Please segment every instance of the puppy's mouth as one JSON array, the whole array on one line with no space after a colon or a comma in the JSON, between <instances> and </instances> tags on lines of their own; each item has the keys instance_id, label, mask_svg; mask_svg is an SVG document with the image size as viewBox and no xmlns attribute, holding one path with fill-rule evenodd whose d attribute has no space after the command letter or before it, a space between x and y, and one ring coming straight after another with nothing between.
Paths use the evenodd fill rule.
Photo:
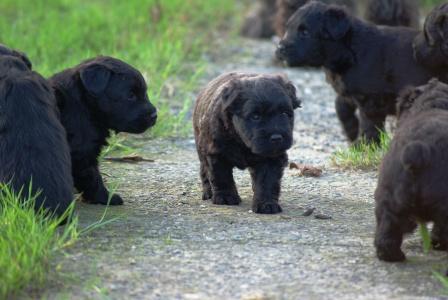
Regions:
<instances>
[{"instance_id":1,"label":"puppy's mouth","mask_svg":"<svg viewBox=\"0 0 448 300\"><path fill-rule=\"evenodd\" d=\"M135 134L139 134L143 133L147 130L155 125L157 120L157 112L153 112L153 113L149 115L145 114L140 116L132 122L130 123L134 124L127 130L127 132Z\"/></svg>"}]
</instances>

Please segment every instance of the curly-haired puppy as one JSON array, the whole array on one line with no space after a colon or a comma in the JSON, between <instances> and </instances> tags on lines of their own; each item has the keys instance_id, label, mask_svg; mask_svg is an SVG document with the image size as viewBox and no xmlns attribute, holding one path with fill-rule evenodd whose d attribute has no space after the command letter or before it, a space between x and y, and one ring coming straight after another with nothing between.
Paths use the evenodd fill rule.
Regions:
<instances>
[{"instance_id":1,"label":"curly-haired puppy","mask_svg":"<svg viewBox=\"0 0 448 300\"><path fill-rule=\"evenodd\" d=\"M257 0L257 1L250 10L244 21L243 25L241 29L241 35L250 38L254 38L265 39L270 38L275 35L274 25L275 5L276 0Z\"/></svg>"},{"instance_id":2,"label":"curly-haired puppy","mask_svg":"<svg viewBox=\"0 0 448 300\"><path fill-rule=\"evenodd\" d=\"M2 44L0 44L0 56L4 56L4 55L17 57L18 58L23 61L27 68L31 70L32 68L32 64L30 60L25 53L22 52L17 50L11 49L6 46Z\"/></svg>"},{"instance_id":3,"label":"curly-haired puppy","mask_svg":"<svg viewBox=\"0 0 448 300\"><path fill-rule=\"evenodd\" d=\"M419 4L417 0L368 0L366 9L365 18L369 21L378 25L397 26L404 26L416 28L419 28Z\"/></svg>"},{"instance_id":4,"label":"curly-haired puppy","mask_svg":"<svg viewBox=\"0 0 448 300\"><path fill-rule=\"evenodd\" d=\"M399 125L388 152L385 156L382 163L377 187L375 193L376 206L375 211L377 223L375 239L375 245L379 259L387 261L401 261L405 259L405 255L401 250L403 235L411 232L415 229L417 221L426 222L434 221L434 227L432 233L432 244L437 249L446 249L448 242L448 187L446 183L446 171L448 167L448 104L448 85L433 80L428 84L405 92L398 101Z\"/></svg>"},{"instance_id":5,"label":"curly-haired puppy","mask_svg":"<svg viewBox=\"0 0 448 300\"><path fill-rule=\"evenodd\" d=\"M10 184L18 194L23 188L22 195L27 197L31 183L32 194L38 194L36 201L36 209L43 208L59 216L65 212L73 199L73 184L71 172L71 164L69 147L66 138L66 133L60 122L56 104L56 100L47 81L38 74L29 70L27 64L17 57L8 55L0 55L0 182Z\"/></svg>"},{"instance_id":6,"label":"curly-haired puppy","mask_svg":"<svg viewBox=\"0 0 448 300\"><path fill-rule=\"evenodd\" d=\"M86 61L73 68L68 69L51 77L50 81L56 95L62 123L66 130L72 158L72 172L76 189L83 194L84 200L89 203L98 204L108 204L109 197L98 168L98 157L103 146L108 145L106 140L109 136L109 129L117 132L142 133L155 124L157 116L156 110L147 97L147 87L144 79L140 72L124 62L114 58L101 56ZM124 203L119 195L114 194L110 200L110 205L118 205Z\"/></svg>"},{"instance_id":7,"label":"curly-haired puppy","mask_svg":"<svg viewBox=\"0 0 448 300\"><path fill-rule=\"evenodd\" d=\"M309 0L276 0L276 11L274 23L276 32L279 37L283 37L286 31L286 25L291 16L302 6L309 2ZM354 13L356 10L356 6L355 1L351 0L320 0L321 2L343 6L349 10L349 11Z\"/></svg>"},{"instance_id":8,"label":"curly-haired puppy","mask_svg":"<svg viewBox=\"0 0 448 300\"><path fill-rule=\"evenodd\" d=\"M203 199L212 199L213 204L224 205L238 205L241 201L236 188L232 173L234 167L241 169L249 168L252 179L252 186L254 191L253 204L253 211L257 213L273 214L281 211L279 200L281 180L287 160L286 150L292 146L292 133L294 122L294 109L300 106L300 102L296 96L295 87L281 75L265 75L234 73L230 73L221 76L211 82L201 93L198 97L194 111L193 121L196 144L200 162L200 173L203 189Z\"/></svg>"},{"instance_id":9,"label":"curly-haired puppy","mask_svg":"<svg viewBox=\"0 0 448 300\"><path fill-rule=\"evenodd\" d=\"M352 98L360 113L359 131L361 137L374 142L379 141L379 131L384 129L386 115L395 115L396 97L404 87L425 84L433 75L425 68L416 62L413 56L412 43L419 31L410 28L398 27L376 26L349 15L345 10L338 7L313 1L298 10L289 21L286 34L280 43L277 50L277 56L292 66L304 66L323 67L327 74L327 78L339 96Z\"/></svg>"},{"instance_id":10,"label":"curly-haired puppy","mask_svg":"<svg viewBox=\"0 0 448 300\"><path fill-rule=\"evenodd\" d=\"M448 78L447 76L448 66L448 3L444 3L434 8L428 15L425 20L423 32L422 32L414 39L414 51L415 59L420 63L424 65L432 71L438 78L443 78L445 82Z\"/></svg>"}]
</instances>

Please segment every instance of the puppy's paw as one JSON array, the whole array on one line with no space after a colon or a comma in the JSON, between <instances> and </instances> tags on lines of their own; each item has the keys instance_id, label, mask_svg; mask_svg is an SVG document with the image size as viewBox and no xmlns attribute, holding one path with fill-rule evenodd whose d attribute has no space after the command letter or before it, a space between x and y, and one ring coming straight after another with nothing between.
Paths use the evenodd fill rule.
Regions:
<instances>
[{"instance_id":1,"label":"puppy's paw","mask_svg":"<svg viewBox=\"0 0 448 300\"><path fill-rule=\"evenodd\" d=\"M213 194L212 199L212 203L218 205L238 205L242 202L238 194L225 192L217 192Z\"/></svg>"},{"instance_id":2,"label":"puppy's paw","mask_svg":"<svg viewBox=\"0 0 448 300\"><path fill-rule=\"evenodd\" d=\"M273 202L269 202L259 203L256 202L253 207L253 212L261 214L276 214L282 212L282 210L281 206L277 203Z\"/></svg>"},{"instance_id":3,"label":"puppy's paw","mask_svg":"<svg viewBox=\"0 0 448 300\"><path fill-rule=\"evenodd\" d=\"M114 206L119 205L123 205L124 202L122 198L117 194L113 194L109 202L109 205L113 205Z\"/></svg>"},{"instance_id":4,"label":"puppy's paw","mask_svg":"<svg viewBox=\"0 0 448 300\"><path fill-rule=\"evenodd\" d=\"M399 248L397 249L387 249L377 248L377 256L380 260L388 262L401 262L405 260L406 258L404 253Z\"/></svg>"},{"instance_id":5,"label":"puppy's paw","mask_svg":"<svg viewBox=\"0 0 448 300\"><path fill-rule=\"evenodd\" d=\"M204 189L202 195L202 200L208 200L212 198L213 194L211 188L209 189Z\"/></svg>"}]
</instances>

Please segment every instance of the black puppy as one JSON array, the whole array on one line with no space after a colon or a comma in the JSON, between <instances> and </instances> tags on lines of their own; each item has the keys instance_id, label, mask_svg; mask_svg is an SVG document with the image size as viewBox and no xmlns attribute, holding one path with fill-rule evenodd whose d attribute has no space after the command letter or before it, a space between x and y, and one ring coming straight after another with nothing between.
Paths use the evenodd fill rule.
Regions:
<instances>
[{"instance_id":1,"label":"black puppy","mask_svg":"<svg viewBox=\"0 0 448 300\"><path fill-rule=\"evenodd\" d=\"M275 28L276 32L279 37L283 37L286 31L286 25L289 19L298 9L310 1L308 0L276 0ZM356 5L355 1L351 0L318 0L321 2L343 6L349 10L350 12L355 13L356 11Z\"/></svg>"},{"instance_id":2,"label":"black puppy","mask_svg":"<svg viewBox=\"0 0 448 300\"><path fill-rule=\"evenodd\" d=\"M18 57L7 55L0 55L0 182L10 184L17 193L23 189L22 195L27 198L30 184L32 185L31 193L35 194L40 193L36 200L36 209L43 208L59 216L65 212L73 199L73 183L71 173L71 166L70 153L65 131L60 122L55 98L47 81L38 74L29 70L27 65Z\"/></svg>"},{"instance_id":3,"label":"black puppy","mask_svg":"<svg viewBox=\"0 0 448 300\"><path fill-rule=\"evenodd\" d=\"M416 28L419 28L419 6L417 0L368 0L365 17L369 21L378 25L397 26L404 26Z\"/></svg>"},{"instance_id":4,"label":"black puppy","mask_svg":"<svg viewBox=\"0 0 448 300\"><path fill-rule=\"evenodd\" d=\"M428 15L425 20L424 29L414 40L414 51L415 59L420 63L424 65L440 78L447 82L448 78L447 74L448 68L448 2L435 7Z\"/></svg>"},{"instance_id":5,"label":"black puppy","mask_svg":"<svg viewBox=\"0 0 448 300\"><path fill-rule=\"evenodd\" d=\"M32 70L32 64L27 55L20 51L19 51L12 49L9 48L4 45L0 44L0 56L4 56L4 55L17 57L18 58L24 62L28 69Z\"/></svg>"},{"instance_id":6,"label":"black puppy","mask_svg":"<svg viewBox=\"0 0 448 300\"><path fill-rule=\"evenodd\" d=\"M405 259L405 255L401 250L403 235L413 231L416 226L416 221L427 222L433 221L432 242L435 249L446 249L448 245L448 187L446 183L446 171L448 167L448 104L448 85L432 80L429 84L406 91L398 101L399 125L388 152L385 156L382 163L377 187L375 194L376 207L375 211L377 223L375 242L378 258L387 261L401 261Z\"/></svg>"},{"instance_id":7,"label":"black puppy","mask_svg":"<svg viewBox=\"0 0 448 300\"><path fill-rule=\"evenodd\" d=\"M253 211L257 213L274 214L282 211L279 202L281 180L287 161L286 150L292 146L292 133L294 122L294 109L300 106L300 102L297 98L295 87L281 75L265 75L234 73L229 73L221 76L211 82L198 96L193 116L193 121L196 144L200 162L200 173L203 189L203 199L212 199L213 204L224 205L238 205L241 201L236 188L232 173L234 167L241 169L249 168L252 179L252 186L254 191L253 204Z\"/></svg>"},{"instance_id":8,"label":"black puppy","mask_svg":"<svg viewBox=\"0 0 448 300\"><path fill-rule=\"evenodd\" d=\"M327 79L340 96L352 98L360 112L360 136L375 142L379 140L379 130L384 130L385 116L395 114L395 104L398 93L406 86L425 84L432 76L430 72L415 61L413 57L412 43L419 31L403 27L376 26L351 16L344 10L339 7L327 5L313 1L296 11L288 23L287 31L277 50L277 56L292 66L306 66L323 67L327 75Z\"/></svg>"},{"instance_id":9,"label":"black puppy","mask_svg":"<svg viewBox=\"0 0 448 300\"><path fill-rule=\"evenodd\" d=\"M72 158L72 171L75 187L82 193L85 201L95 204L107 204L109 196L104 184L98 168L98 158L102 147L106 145L110 130L117 132L142 133L155 124L157 116L156 110L147 97L147 86L141 73L129 65L117 59L109 57L99 57L86 61L75 67L57 74L49 79L56 95L62 123L66 130ZM115 194L111 197L110 205L118 205L123 203L121 197Z\"/></svg>"}]
</instances>

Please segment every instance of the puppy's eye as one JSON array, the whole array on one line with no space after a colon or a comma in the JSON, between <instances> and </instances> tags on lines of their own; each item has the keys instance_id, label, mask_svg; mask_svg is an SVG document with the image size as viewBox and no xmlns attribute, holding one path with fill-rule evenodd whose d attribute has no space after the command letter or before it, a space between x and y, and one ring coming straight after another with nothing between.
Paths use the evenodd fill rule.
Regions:
<instances>
[{"instance_id":1,"label":"puppy's eye","mask_svg":"<svg viewBox=\"0 0 448 300\"><path fill-rule=\"evenodd\" d=\"M293 116L290 112L286 111L285 111L281 114L288 117L292 117Z\"/></svg>"},{"instance_id":2,"label":"puppy's eye","mask_svg":"<svg viewBox=\"0 0 448 300\"><path fill-rule=\"evenodd\" d=\"M250 116L251 120L255 121L259 121L261 119L261 115L257 113L254 113Z\"/></svg>"},{"instance_id":3,"label":"puppy's eye","mask_svg":"<svg viewBox=\"0 0 448 300\"><path fill-rule=\"evenodd\" d=\"M134 93L132 92L128 94L128 98L127 99L132 102L137 100L137 95Z\"/></svg>"},{"instance_id":4,"label":"puppy's eye","mask_svg":"<svg viewBox=\"0 0 448 300\"><path fill-rule=\"evenodd\" d=\"M309 32L306 26L302 24L298 27L299 36L300 35L304 37L305 37L309 36Z\"/></svg>"}]
</instances>

